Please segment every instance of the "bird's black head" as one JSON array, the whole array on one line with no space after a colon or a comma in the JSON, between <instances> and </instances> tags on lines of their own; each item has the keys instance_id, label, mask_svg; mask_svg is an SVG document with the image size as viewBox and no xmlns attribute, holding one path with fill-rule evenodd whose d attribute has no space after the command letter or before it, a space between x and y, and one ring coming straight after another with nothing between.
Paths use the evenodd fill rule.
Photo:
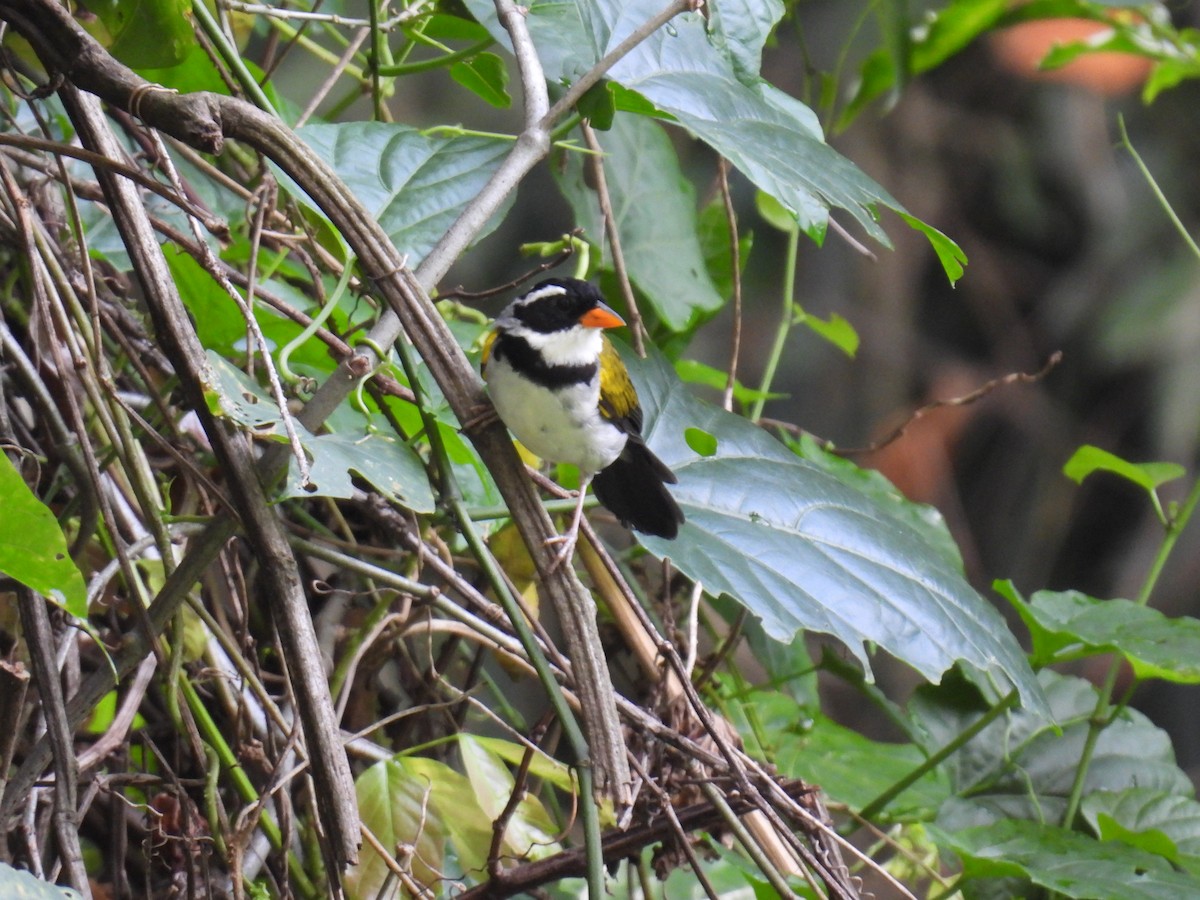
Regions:
<instances>
[{"instance_id":1,"label":"bird's black head","mask_svg":"<svg viewBox=\"0 0 1200 900\"><path fill-rule=\"evenodd\" d=\"M610 316L616 316L603 302L603 297L599 290L589 282L573 278L554 278L543 281L512 303L504 315L512 318L532 331L544 334L566 331L581 325L596 327L609 327L613 324L603 317L603 326L598 319L594 326L590 315L602 310Z\"/></svg>"}]
</instances>

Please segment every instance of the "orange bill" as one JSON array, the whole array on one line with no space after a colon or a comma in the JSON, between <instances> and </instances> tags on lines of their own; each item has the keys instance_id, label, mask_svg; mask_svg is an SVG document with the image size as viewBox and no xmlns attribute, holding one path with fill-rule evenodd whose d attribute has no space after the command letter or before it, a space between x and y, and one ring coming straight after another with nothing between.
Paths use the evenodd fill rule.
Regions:
<instances>
[{"instance_id":1,"label":"orange bill","mask_svg":"<svg viewBox=\"0 0 1200 900\"><path fill-rule=\"evenodd\" d=\"M585 313L579 320L580 324L586 327L603 329L624 326L625 322L618 314L605 304L599 303L596 307Z\"/></svg>"}]
</instances>

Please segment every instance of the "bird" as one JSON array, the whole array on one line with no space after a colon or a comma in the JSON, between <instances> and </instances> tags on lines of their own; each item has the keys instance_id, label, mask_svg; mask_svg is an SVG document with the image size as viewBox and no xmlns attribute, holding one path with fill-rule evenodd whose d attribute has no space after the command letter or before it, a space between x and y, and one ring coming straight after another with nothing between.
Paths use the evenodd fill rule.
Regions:
<instances>
[{"instance_id":1,"label":"bird","mask_svg":"<svg viewBox=\"0 0 1200 900\"><path fill-rule=\"evenodd\" d=\"M581 473L577 504L567 531L549 541L561 545L555 565L570 557L577 539L587 490L590 484L596 497L625 527L668 539L676 538L685 515L665 485L678 483L675 473L649 449L642 436L643 413L627 368L603 330L623 326L625 321L605 303L600 290L587 281L561 277L544 280L506 306L495 320L483 346L482 373L499 418L530 453L553 462L575 464Z\"/></svg>"}]
</instances>

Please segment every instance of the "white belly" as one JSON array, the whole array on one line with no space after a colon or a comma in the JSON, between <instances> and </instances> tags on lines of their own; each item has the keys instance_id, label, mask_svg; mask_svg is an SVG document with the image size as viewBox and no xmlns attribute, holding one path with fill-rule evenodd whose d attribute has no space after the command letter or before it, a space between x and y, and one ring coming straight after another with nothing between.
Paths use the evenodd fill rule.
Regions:
<instances>
[{"instance_id":1,"label":"white belly","mask_svg":"<svg viewBox=\"0 0 1200 900\"><path fill-rule=\"evenodd\" d=\"M626 442L626 435L598 414L599 384L579 385L560 392L555 392L519 378L505 360L492 359L488 367L488 390L501 418L516 438L532 453L546 460L574 464L584 473L591 474L604 469L619 456ZM572 415L570 409L585 410L585 414Z\"/></svg>"}]
</instances>

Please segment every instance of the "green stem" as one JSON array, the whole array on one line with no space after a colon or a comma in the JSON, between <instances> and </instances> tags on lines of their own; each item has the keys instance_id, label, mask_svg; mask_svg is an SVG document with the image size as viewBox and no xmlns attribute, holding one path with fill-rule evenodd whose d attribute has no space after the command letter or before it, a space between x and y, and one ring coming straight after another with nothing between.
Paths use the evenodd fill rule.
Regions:
<instances>
[{"instance_id":1,"label":"green stem","mask_svg":"<svg viewBox=\"0 0 1200 900\"><path fill-rule=\"evenodd\" d=\"M864 820L872 820L898 796L927 773L933 770L1015 705L1018 699L1018 692L1014 690L1003 698L969 727L956 736L954 740L932 755L907 775L898 781L860 810L859 817Z\"/></svg>"},{"instance_id":2,"label":"green stem","mask_svg":"<svg viewBox=\"0 0 1200 900\"><path fill-rule=\"evenodd\" d=\"M346 262L342 275L331 294L316 315L297 336L287 343L280 352L277 367L282 378L287 382L293 384L301 379L292 371L289 365L290 357L295 349L312 337L325 322L336 306L349 284L353 268L353 256Z\"/></svg>"},{"instance_id":3,"label":"green stem","mask_svg":"<svg viewBox=\"0 0 1200 900\"><path fill-rule=\"evenodd\" d=\"M387 116L384 100L384 90L382 80L383 72L392 62L391 55L386 36L380 26L381 0L368 0L371 36L370 70L373 110L375 121L387 121Z\"/></svg>"},{"instance_id":4,"label":"green stem","mask_svg":"<svg viewBox=\"0 0 1200 900\"><path fill-rule=\"evenodd\" d=\"M800 231L798 225L788 234L788 240L785 267L786 277L783 285L781 318L776 333L774 342L764 370L758 396L755 401L749 417L751 421L756 421L760 418L788 337L794 321L794 288Z\"/></svg>"},{"instance_id":5,"label":"green stem","mask_svg":"<svg viewBox=\"0 0 1200 900\"><path fill-rule=\"evenodd\" d=\"M252 102L262 110L278 118L277 112L256 79L246 67L239 52L229 41L204 3L193 4L192 12L201 28L220 54L224 62Z\"/></svg>"},{"instance_id":6,"label":"green stem","mask_svg":"<svg viewBox=\"0 0 1200 900\"><path fill-rule=\"evenodd\" d=\"M473 521L492 521L511 517L511 512L507 506L494 506L469 509L468 513ZM578 500L570 499L544 501L543 506L551 515L573 513ZM597 504L590 496L585 502L585 508L590 508Z\"/></svg>"},{"instance_id":7,"label":"green stem","mask_svg":"<svg viewBox=\"0 0 1200 900\"><path fill-rule=\"evenodd\" d=\"M455 498L450 505L470 548L480 563L532 664L562 727L576 759L581 761L576 767L579 783L579 806L585 841L589 897L605 897L605 874L598 809L594 800L593 781L586 739L517 601L508 588L508 583L471 521L464 504Z\"/></svg>"},{"instance_id":8,"label":"green stem","mask_svg":"<svg viewBox=\"0 0 1200 900\"><path fill-rule=\"evenodd\" d=\"M1192 516L1200 499L1200 479L1197 479L1188 495L1172 517L1167 520L1163 539L1152 563L1145 582L1136 599L1140 605L1147 605L1167 560L1172 552L1180 535Z\"/></svg>"},{"instance_id":9,"label":"green stem","mask_svg":"<svg viewBox=\"0 0 1200 900\"><path fill-rule=\"evenodd\" d=\"M392 77L400 77L430 70L450 65L461 60L469 58L489 48L495 42L489 37L461 50L451 52L432 58L409 63L404 63L382 66L378 70L380 75Z\"/></svg>"},{"instance_id":10,"label":"green stem","mask_svg":"<svg viewBox=\"0 0 1200 900\"><path fill-rule=\"evenodd\" d=\"M1112 660L1098 694L1095 707L1089 721L1089 727L1062 821L1063 827L1071 827L1082 801L1084 784L1100 733L1110 724L1123 707L1109 708L1120 671L1124 661L1119 655ZM1137 604L1147 605L1167 560L1200 501L1200 479L1197 479L1187 497L1174 516L1167 523L1162 541L1145 580L1137 596Z\"/></svg>"},{"instance_id":11,"label":"green stem","mask_svg":"<svg viewBox=\"0 0 1200 900\"><path fill-rule=\"evenodd\" d=\"M1129 152L1152 191L1154 195L1177 231L1196 257L1200 259L1200 248L1187 230L1141 157L1133 146L1128 135L1122 115L1118 115L1117 121L1123 147Z\"/></svg>"}]
</instances>

